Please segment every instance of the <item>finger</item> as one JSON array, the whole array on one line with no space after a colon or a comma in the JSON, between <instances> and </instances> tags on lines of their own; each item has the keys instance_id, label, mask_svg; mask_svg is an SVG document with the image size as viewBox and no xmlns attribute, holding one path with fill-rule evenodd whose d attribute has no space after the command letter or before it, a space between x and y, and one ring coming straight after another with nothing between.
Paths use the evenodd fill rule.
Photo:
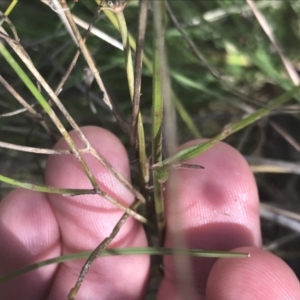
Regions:
<instances>
[{"instance_id":1,"label":"finger","mask_svg":"<svg viewBox=\"0 0 300 300\"><path fill-rule=\"evenodd\" d=\"M262 300L284 299L295 300L300 299L300 287L298 279L291 269L278 257L261 249L249 247L235 249L234 251L247 252L251 255L249 259L219 259L214 265L210 273L207 285L207 300L253 299Z\"/></svg>"},{"instance_id":2,"label":"finger","mask_svg":"<svg viewBox=\"0 0 300 300\"><path fill-rule=\"evenodd\" d=\"M3 199L0 204L0 237L1 241L0 254L0 277L4 276L12 272L36 262L58 256L61 252L60 243L60 235L56 220L52 210L44 194L22 189L17 189L12 192ZM48 290L55 275L56 265L49 265L14 278L0 285L0 291L1 299L45 299Z\"/></svg>"},{"instance_id":3,"label":"finger","mask_svg":"<svg viewBox=\"0 0 300 300\"><path fill-rule=\"evenodd\" d=\"M258 196L255 181L246 161L236 150L224 143L218 143L206 152L192 159L187 163L203 165L205 170L183 169L172 171L166 186L166 204L167 226L165 245L169 247L175 244L178 237L184 236L184 243L183 247L226 251L241 246L261 246L258 210ZM186 299L186 295L180 296L182 285L178 285L179 275L181 280L185 280L185 292L189 294L189 299L193 299L193 295L205 295L205 289L208 275L215 259L195 258L189 260L189 270L185 270L182 265L178 271L173 257L166 257L164 261L165 269L165 278L159 291L160 299ZM200 142L199 141L193 141L184 145L183 149Z\"/></svg>"},{"instance_id":4,"label":"finger","mask_svg":"<svg viewBox=\"0 0 300 300\"><path fill-rule=\"evenodd\" d=\"M103 239L109 236L113 228L124 213L103 198L97 195L85 195L69 197L50 195L49 199L58 222L61 234L63 254L94 249ZM142 295L148 274L149 258L145 256L100 257L92 266L78 294L78 299L133 299L138 299ZM46 171L46 183L51 186L69 188L83 188L90 189L92 186L77 160L72 155L66 156L51 156L48 161ZM128 159L124 147L114 135L103 129L95 127L86 127L82 130L95 149L102 155L128 180L130 176ZM119 182L105 167L89 154L84 154L83 156L101 189L125 205L130 206L134 199L132 193ZM67 262L61 266L56 277L48 299L64 299L76 281L84 261ZM142 227L135 219L129 218L122 228L120 232L111 244L110 248L127 247L144 247L148 244ZM85 147L73 131L71 135L79 148ZM65 141L61 139L54 148L58 149L67 149Z\"/></svg>"}]
</instances>

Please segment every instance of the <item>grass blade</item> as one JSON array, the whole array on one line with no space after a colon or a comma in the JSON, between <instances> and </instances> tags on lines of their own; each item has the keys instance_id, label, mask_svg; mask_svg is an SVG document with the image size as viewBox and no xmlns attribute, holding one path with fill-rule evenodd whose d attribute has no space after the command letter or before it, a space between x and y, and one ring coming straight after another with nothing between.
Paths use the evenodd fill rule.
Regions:
<instances>
[{"instance_id":1,"label":"grass blade","mask_svg":"<svg viewBox=\"0 0 300 300\"><path fill-rule=\"evenodd\" d=\"M299 92L300 86L297 86L275 99L269 103L264 107L256 111L256 112L237 122L227 126L224 131L208 141L183 150L173 156L166 159L160 164L156 164L152 166L152 168L164 171L173 164L176 164L184 162L211 148L214 144L224 139L230 135L242 129L269 114L273 110L279 107L291 99L295 95ZM161 172L164 174L166 172Z\"/></svg>"},{"instance_id":2,"label":"grass blade","mask_svg":"<svg viewBox=\"0 0 300 300\"><path fill-rule=\"evenodd\" d=\"M117 255L182 255L198 257L219 258L246 258L250 255L246 253L233 252L211 251L195 249L175 249L171 248L151 247L148 248L134 248L112 249L107 249L102 252L100 256L101 257ZM87 258L91 255L92 251L83 252L68 254L35 263L20 269L12 272L0 278L0 285L16 277L31 271L48 265L67 262L68 261L83 259Z\"/></svg>"}]
</instances>

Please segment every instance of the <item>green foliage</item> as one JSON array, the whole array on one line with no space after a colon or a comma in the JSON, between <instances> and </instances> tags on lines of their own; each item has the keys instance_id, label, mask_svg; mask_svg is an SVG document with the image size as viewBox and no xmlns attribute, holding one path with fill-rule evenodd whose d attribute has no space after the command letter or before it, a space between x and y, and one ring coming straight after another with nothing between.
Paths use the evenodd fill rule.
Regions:
<instances>
[{"instance_id":1,"label":"green foliage","mask_svg":"<svg viewBox=\"0 0 300 300\"><path fill-rule=\"evenodd\" d=\"M240 150L242 154L284 160L299 161L300 157L297 145L298 132L299 124L299 104L287 104L290 99L299 100L298 92L289 76L276 48L270 41L245 1L168 1L179 26L175 24L171 13L167 14L163 6L150 5L144 45L140 107L141 114L137 121L138 153L126 129L131 120L134 85L133 71L136 54L135 41L138 31L138 1L131 0L122 14L114 14L110 11L101 12L94 26L125 47L125 53L92 33L87 40L86 45L94 65L99 72L107 92L103 92L95 81L90 85L85 84L84 77L87 60L86 54L79 56L75 66L58 96L60 102L56 102L49 92L35 85L37 77L32 70L28 70L21 56L9 46L9 39L1 38L0 74L43 118L44 124L25 111L11 116L6 115L23 107L5 88L0 87L0 142L39 148L51 149L55 141L63 135L78 158L97 192L101 192L67 133L74 126L68 117L72 117L77 126L96 125L106 128L115 133L125 145L131 159L138 162L132 168L133 185L145 191L149 184L147 177L153 170L154 194L158 209L156 221L159 229L163 231L163 189L161 185L168 177L168 169L181 164L223 139ZM19 1L9 14L9 19L16 30L21 44L38 72L54 91L68 68L77 50L77 46L59 17L63 11L57 13L39 1ZM299 50L300 42L298 26L300 9L298 1L257 1L257 6L266 18L285 57L298 71L300 64ZM29 153L22 155L1 145L0 154L5 162L0 164L0 197L12 189L3 183L44 191L47 187L41 185L46 157ZM284 192L282 197L299 201L298 179L286 174L283 179L272 175L257 175L261 195L267 198L278 197L269 191L279 183ZM200 136L209 139L205 144L175 154L167 150L172 141L167 141L169 134L164 136L169 124L164 123L162 106L167 97L171 102L164 105L168 115L172 105L176 108L177 119L173 125L178 144ZM69 1L71 13L88 24L93 22L97 6L94 0L79 0L76 4ZM1 26L13 37L13 27L5 21ZM5 12L10 2L0 0L0 11ZM103 100L108 94L113 102L113 110ZM124 180L124 184L135 190L136 197L143 200L143 196ZM153 167L146 170L146 166L151 156ZM53 190L49 188L48 192L68 192L67 190ZM79 28L81 36L85 36L85 29ZM28 91L26 84L34 91L33 95ZM65 108L68 114L64 113L59 103ZM20 166L27 172L19 172ZM47 102L51 98L56 104ZM115 27L121 26L120 33ZM160 27L155 19L161 21ZM290 184L291 177L294 183Z\"/></svg>"}]
</instances>

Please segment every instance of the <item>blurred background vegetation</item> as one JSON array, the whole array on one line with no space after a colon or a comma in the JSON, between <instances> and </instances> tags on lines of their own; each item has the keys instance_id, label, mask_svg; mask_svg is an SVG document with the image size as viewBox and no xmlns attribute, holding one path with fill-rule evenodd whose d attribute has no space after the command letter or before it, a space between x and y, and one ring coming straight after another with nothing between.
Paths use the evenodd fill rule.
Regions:
<instances>
[{"instance_id":1,"label":"blurred background vegetation","mask_svg":"<svg viewBox=\"0 0 300 300\"><path fill-rule=\"evenodd\" d=\"M190 1L170 0L169 4L181 28L205 58L207 65L200 61L170 18L167 18L166 43L172 87L194 125L194 131L189 128L178 113L177 132L178 141L182 143L197 137L212 137L222 131L225 126L264 106L268 102L292 88L294 84L290 79L276 49L265 34L246 1L208 1L196 0ZM299 99L295 99L258 122L227 138L226 142L236 148L247 158L255 173L261 201L269 206L262 208L262 227L265 246L285 259L300 276L299 248L300 244L300 230L297 226L300 208L300 143ZM8 17L17 30L21 43L40 72L51 87L55 88L66 71L77 47L56 12L40 1L19 1ZM59 97L79 126L96 125L112 130L123 142L131 153L129 142L118 126L108 107L103 102L103 95L95 83L87 87L84 81L86 62L81 56ZM300 1L255 1L258 8L266 18L284 54L299 74L300 68ZM91 33L87 44L110 94L127 120L131 119L131 106L122 51ZM0 141L34 147L51 148L55 142L28 112L0 117ZM43 183L43 170L47 157L0 148L0 174L28 182ZM150 72L144 67L142 81L141 111L143 116L149 157L151 150L151 120L152 78ZM0 73L31 105L37 102L4 59L0 56ZM95 0L80 0L76 3L68 1L74 15L89 24L93 18L96 7ZM0 85L0 116L23 108L4 87ZM135 38L138 28L138 1L131 0L124 12L129 30ZM120 35L103 13L94 26L120 42ZM152 12L150 4L144 50L146 55L152 59ZM7 194L12 188L0 182L0 196ZM4 13L12 1L0 0L0 10ZM58 132L46 115L45 120L53 131L55 137L59 138ZM55 110L67 129L71 128L59 111ZM9 26L4 23L2 27L11 32ZM279 217L285 217L286 223L281 222ZM212 70L217 71L217 77L212 74ZM292 210L295 215L287 215Z\"/></svg>"}]
</instances>

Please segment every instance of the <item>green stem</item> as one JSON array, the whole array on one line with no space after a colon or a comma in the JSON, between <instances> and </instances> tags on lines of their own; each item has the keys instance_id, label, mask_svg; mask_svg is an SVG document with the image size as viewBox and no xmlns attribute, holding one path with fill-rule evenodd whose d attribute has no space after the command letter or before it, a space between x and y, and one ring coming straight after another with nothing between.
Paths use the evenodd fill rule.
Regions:
<instances>
[{"instance_id":1,"label":"green stem","mask_svg":"<svg viewBox=\"0 0 300 300\"><path fill-rule=\"evenodd\" d=\"M153 165L153 169L157 169L160 171L164 171L174 164L182 163L196 156L212 147L213 145L229 136L230 135L244 128L258 120L266 116L273 110L279 107L291 99L298 91L299 93L300 86L297 86L270 102L264 107L260 109L241 120L235 123L227 125L225 129L219 134L213 138L206 142L185 149L179 152L173 156L166 159L160 164Z\"/></svg>"}]
</instances>

